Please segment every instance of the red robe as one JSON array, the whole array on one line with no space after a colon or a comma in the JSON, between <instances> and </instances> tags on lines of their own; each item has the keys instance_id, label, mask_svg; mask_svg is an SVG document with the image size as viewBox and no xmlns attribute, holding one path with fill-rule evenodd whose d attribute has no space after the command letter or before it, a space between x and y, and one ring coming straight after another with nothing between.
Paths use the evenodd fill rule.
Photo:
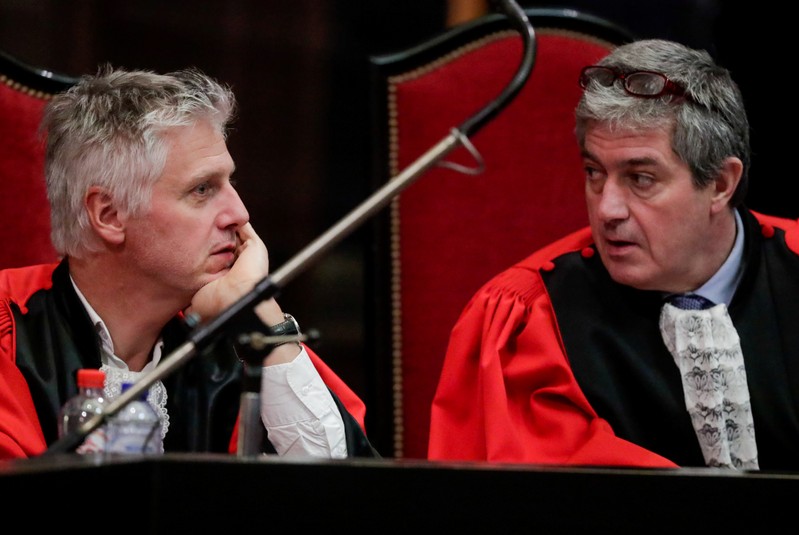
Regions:
<instances>
[{"instance_id":1,"label":"red robe","mask_svg":"<svg viewBox=\"0 0 799 535\"><path fill-rule=\"evenodd\" d=\"M579 320L560 325L545 278L549 271L568 268L555 267L555 259L571 253L572 266L592 257L600 263L587 227L543 249L492 279L472 297L453 329L432 407L428 457L432 460L474 460L515 463L653 467L677 467L677 463L656 452L619 437L603 414L598 414L583 389L597 391L597 371L604 365L592 362L578 383L570 356L563 335L590 340L579 347L592 354L578 356L585 362L594 358L590 335L581 335L580 330L612 337L602 319L593 320L593 311L561 316ZM747 258L748 266L762 266L750 280L766 277L772 286L780 279L786 291L776 291L772 309L794 313L799 300L794 281L799 280L795 256L799 248L799 230L797 222L753 214L758 218L750 217L754 246L747 249L758 257ZM764 451L774 451L777 466L796 449L795 409L787 403L777 411L765 409L759 412L769 416L759 423L763 429ZM797 362L799 346L774 352L773 366L779 371L785 362ZM592 306L581 302L583 291L591 292L592 281L559 302L566 307ZM604 386L614 380L621 391L627 378L622 372L600 380ZM771 340L779 337L777 325L756 326L750 329L766 329ZM572 273L560 279L559 291L575 286ZM675 410L673 419L687 422L687 412ZM623 301L609 303L609 310L626 309ZM753 307L742 306L739 315L757 314ZM624 423L636 425L636 417L627 412ZM780 413L780 421L771 427L771 414ZM759 372L759 364L749 361L746 368ZM763 357L754 347L743 355ZM794 277L776 276L793 270ZM787 393L782 399L794 399L796 394ZM762 385L761 392L771 390L770 385ZM680 436L686 445L692 437ZM628 351L635 360L635 346ZM649 434L659 440L658 431ZM774 228L786 230L775 235ZM663 435L674 434L670 428Z\"/></svg>"}]
</instances>

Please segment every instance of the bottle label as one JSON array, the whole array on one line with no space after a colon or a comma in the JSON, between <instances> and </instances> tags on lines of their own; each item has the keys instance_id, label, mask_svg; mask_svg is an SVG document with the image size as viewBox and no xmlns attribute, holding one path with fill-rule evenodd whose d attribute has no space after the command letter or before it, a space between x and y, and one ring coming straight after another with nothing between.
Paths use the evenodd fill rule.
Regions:
<instances>
[{"instance_id":1,"label":"bottle label","mask_svg":"<svg viewBox=\"0 0 799 535\"><path fill-rule=\"evenodd\" d=\"M160 438L160 425L143 427L136 425L124 424L117 426L112 426L109 430L109 436L106 451L110 453L143 454L156 453L162 453L159 440Z\"/></svg>"},{"instance_id":2,"label":"bottle label","mask_svg":"<svg viewBox=\"0 0 799 535\"><path fill-rule=\"evenodd\" d=\"M93 431L92 431L80 446L76 450L77 453L82 454L104 452L106 447L107 439L107 435L105 427L101 427Z\"/></svg>"}]
</instances>

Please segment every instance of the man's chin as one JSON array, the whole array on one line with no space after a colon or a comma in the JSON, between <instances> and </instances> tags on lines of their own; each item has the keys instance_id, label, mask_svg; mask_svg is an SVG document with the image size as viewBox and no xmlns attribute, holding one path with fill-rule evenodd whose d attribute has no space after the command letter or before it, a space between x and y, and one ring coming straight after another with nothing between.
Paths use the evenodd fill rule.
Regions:
<instances>
[{"instance_id":1,"label":"man's chin","mask_svg":"<svg viewBox=\"0 0 799 535\"><path fill-rule=\"evenodd\" d=\"M639 269L635 269L630 266L613 266L608 268L609 275L616 283L620 284L641 290L654 290L655 281L652 277L645 274Z\"/></svg>"}]
</instances>

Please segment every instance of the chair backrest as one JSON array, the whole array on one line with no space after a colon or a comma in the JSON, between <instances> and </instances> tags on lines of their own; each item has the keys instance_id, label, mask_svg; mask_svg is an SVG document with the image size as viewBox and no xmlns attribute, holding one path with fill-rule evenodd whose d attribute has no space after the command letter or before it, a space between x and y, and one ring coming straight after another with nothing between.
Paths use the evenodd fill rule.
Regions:
<instances>
[{"instance_id":1,"label":"chair backrest","mask_svg":"<svg viewBox=\"0 0 799 535\"><path fill-rule=\"evenodd\" d=\"M531 76L513 101L470 140L485 161L485 172L475 177L437 166L402 192L374 222L373 260L367 263L368 306L374 307L367 316L368 343L374 353L374 390L367 393L367 426L376 445L386 455L408 458L426 458L430 408L452 326L471 295L492 276L554 239L587 224L582 163L574 135L574 109L581 93L577 81L580 69L606 55L614 46L634 39L630 33L611 22L571 10L530 8L525 11L535 31L536 55ZM522 40L504 16L490 15L449 30L429 42L400 53L371 57L373 92L375 190L396 175L500 93L517 71L522 55ZM467 150L457 149L446 159L465 166L474 166Z\"/></svg>"},{"instance_id":2,"label":"chair backrest","mask_svg":"<svg viewBox=\"0 0 799 535\"><path fill-rule=\"evenodd\" d=\"M43 166L44 162L44 147L39 134L39 126L45 104L55 94L68 88L75 80L65 76L27 65L0 51L0 149L0 269L53 261L58 258L51 244L50 231L49 205L46 196Z\"/></svg>"}]
</instances>

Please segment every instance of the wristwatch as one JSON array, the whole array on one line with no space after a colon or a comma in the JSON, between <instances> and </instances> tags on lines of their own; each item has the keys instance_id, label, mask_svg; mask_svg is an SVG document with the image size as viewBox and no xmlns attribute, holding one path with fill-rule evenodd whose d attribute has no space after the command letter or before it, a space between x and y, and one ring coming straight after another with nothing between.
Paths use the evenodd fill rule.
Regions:
<instances>
[{"instance_id":1,"label":"wristwatch","mask_svg":"<svg viewBox=\"0 0 799 535\"><path fill-rule=\"evenodd\" d=\"M284 321L275 325L268 327L270 336L299 336L301 333L299 325L296 319L290 314L284 313ZM276 347L289 342L289 341L274 343L272 347ZM295 342L299 345L299 341Z\"/></svg>"},{"instance_id":2,"label":"wristwatch","mask_svg":"<svg viewBox=\"0 0 799 535\"><path fill-rule=\"evenodd\" d=\"M242 319L242 332L233 341L236 353L240 360L253 364L259 363L276 347L284 344L293 342L301 347L300 341L286 341L274 343L266 343L266 338L277 336L299 336L301 333L299 325L295 318L291 314L284 313L284 321L272 326L265 326L254 312Z\"/></svg>"}]
</instances>

